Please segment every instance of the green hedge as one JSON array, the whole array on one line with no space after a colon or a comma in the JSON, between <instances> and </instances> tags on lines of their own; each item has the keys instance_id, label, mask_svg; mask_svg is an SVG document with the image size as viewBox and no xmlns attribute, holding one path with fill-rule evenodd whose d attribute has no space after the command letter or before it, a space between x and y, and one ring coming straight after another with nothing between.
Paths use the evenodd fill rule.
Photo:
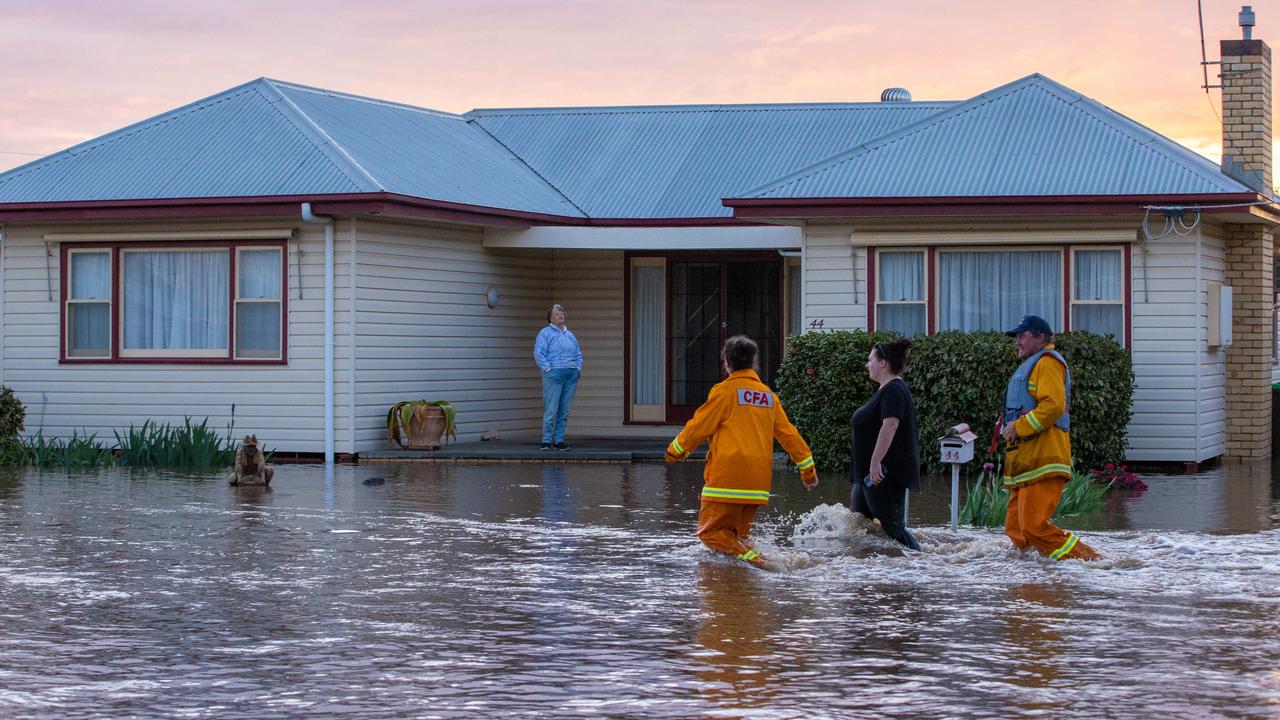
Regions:
<instances>
[{"instance_id":1,"label":"green hedge","mask_svg":"<svg viewBox=\"0 0 1280 720\"><path fill-rule=\"evenodd\" d=\"M964 421L979 435L972 470L991 458L987 453L1008 381L1019 363L1012 340L998 332L968 333L949 331L915 338L906 377L916 405L923 469L933 472L943 470L936 452L936 440L949 426ZM818 466L823 471L845 470L848 466L852 411L865 402L876 389L865 371L866 358L873 344L895 336L888 332L836 331L792 336L777 378L778 390L787 413L813 449ZM1123 460L1127 444L1125 431L1132 413L1134 381L1130 354L1110 338L1085 332L1069 332L1054 336L1057 347L1069 363L1072 379L1072 439L1076 468L1088 470Z\"/></svg>"}]
</instances>

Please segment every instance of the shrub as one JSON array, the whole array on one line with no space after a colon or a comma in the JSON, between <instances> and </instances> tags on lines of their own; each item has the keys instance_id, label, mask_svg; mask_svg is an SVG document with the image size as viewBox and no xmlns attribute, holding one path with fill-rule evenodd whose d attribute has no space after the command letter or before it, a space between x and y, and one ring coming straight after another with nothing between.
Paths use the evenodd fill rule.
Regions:
<instances>
[{"instance_id":1,"label":"shrub","mask_svg":"<svg viewBox=\"0 0 1280 720\"><path fill-rule=\"evenodd\" d=\"M916 407L923 471L942 471L934 441L950 426L963 421L980 437L975 443L975 464L997 459L987 452L1002 407L1008 380L1019 363L1012 341L1001 333L947 331L915 338L906 376ZM828 472L848 467L852 412L876 390L865 371L865 360L874 343L894 337L890 332L837 331L790 336L787 351L777 377L778 391L788 414L812 448L819 467ZM1129 353L1111 339L1082 331L1055 335L1056 346L1069 363L1072 380L1072 446L1077 467L1092 468L1122 461L1127 445L1125 431L1132 413L1134 378Z\"/></svg>"},{"instance_id":2,"label":"shrub","mask_svg":"<svg viewBox=\"0 0 1280 720\"><path fill-rule=\"evenodd\" d=\"M852 412L869 398L876 388L868 377L865 362L874 343L893 338L893 334L838 331L795 335L788 337L788 350L777 375L776 385L785 411L812 449L816 465L822 471L846 470L849 463Z\"/></svg>"},{"instance_id":3,"label":"shrub","mask_svg":"<svg viewBox=\"0 0 1280 720\"><path fill-rule=\"evenodd\" d=\"M15 440L21 431L25 430L25 407L9 387L0 386L0 441L6 441Z\"/></svg>"}]
</instances>

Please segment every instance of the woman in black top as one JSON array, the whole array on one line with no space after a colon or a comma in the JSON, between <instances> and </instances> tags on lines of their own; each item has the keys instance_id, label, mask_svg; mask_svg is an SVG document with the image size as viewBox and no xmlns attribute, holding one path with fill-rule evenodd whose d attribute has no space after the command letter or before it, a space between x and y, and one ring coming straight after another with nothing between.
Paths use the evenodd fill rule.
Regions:
<instances>
[{"instance_id":1,"label":"woman in black top","mask_svg":"<svg viewBox=\"0 0 1280 720\"><path fill-rule=\"evenodd\" d=\"M911 343L906 337L887 342L876 343L869 355L866 367L870 378L881 386L867 402L855 411L852 418L852 483L851 508L869 518L878 519L885 532L903 545L918 551L921 547L905 525L905 491L919 489L919 459L915 411L910 391L902 377Z\"/></svg>"}]
</instances>

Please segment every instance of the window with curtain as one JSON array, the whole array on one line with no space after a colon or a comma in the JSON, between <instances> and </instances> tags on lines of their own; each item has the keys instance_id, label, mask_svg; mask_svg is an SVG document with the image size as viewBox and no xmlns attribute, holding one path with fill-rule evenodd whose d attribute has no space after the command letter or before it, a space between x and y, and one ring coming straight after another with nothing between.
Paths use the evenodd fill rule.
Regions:
<instances>
[{"instance_id":1,"label":"window with curtain","mask_svg":"<svg viewBox=\"0 0 1280 720\"><path fill-rule=\"evenodd\" d=\"M279 248L260 249L240 248L237 257L236 329L236 358L274 359L280 357L282 313L282 252Z\"/></svg>"},{"instance_id":2,"label":"window with curtain","mask_svg":"<svg viewBox=\"0 0 1280 720\"><path fill-rule=\"evenodd\" d=\"M1120 344L1124 343L1123 265L1121 249L1079 249L1074 251L1074 258L1071 303L1071 326L1073 330L1083 330L1099 334L1111 334Z\"/></svg>"},{"instance_id":3,"label":"window with curtain","mask_svg":"<svg viewBox=\"0 0 1280 720\"><path fill-rule=\"evenodd\" d=\"M122 258L122 355L225 355L228 339L228 296L230 257L226 250L203 250L124 250Z\"/></svg>"},{"instance_id":4,"label":"window with curtain","mask_svg":"<svg viewBox=\"0 0 1280 720\"><path fill-rule=\"evenodd\" d=\"M66 347L68 356L80 358L109 357L111 352L110 318L111 310L111 255L109 251L96 250L92 251L73 251L68 253L68 266L66 325Z\"/></svg>"},{"instance_id":5,"label":"window with curtain","mask_svg":"<svg viewBox=\"0 0 1280 720\"><path fill-rule=\"evenodd\" d=\"M632 267L631 290L632 318L632 405L662 406L663 340L663 318L665 298L665 268L662 264L642 265L637 263Z\"/></svg>"},{"instance_id":6,"label":"window with curtain","mask_svg":"<svg viewBox=\"0 0 1280 720\"><path fill-rule=\"evenodd\" d=\"M938 252L938 326L940 330L980 331L987 330L1005 330L1013 326L1024 314L1034 314L1045 318L1056 331L1062 327L1062 303L1063 293L1062 252L1055 250L945 251Z\"/></svg>"},{"instance_id":7,"label":"window with curtain","mask_svg":"<svg viewBox=\"0 0 1280 720\"><path fill-rule=\"evenodd\" d=\"M925 285L925 253L921 251L884 251L877 253L875 327L879 330L890 330L906 335L924 334L927 329L927 291Z\"/></svg>"},{"instance_id":8,"label":"window with curtain","mask_svg":"<svg viewBox=\"0 0 1280 720\"><path fill-rule=\"evenodd\" d=\"M64 315L66 360L124 360L283 360L284 296L284 246L237 242L216 246L157 247L146 243L131 243L110 247L72 247L65 250L63 269L66 292Z\"/></svg>"}]
</instances>

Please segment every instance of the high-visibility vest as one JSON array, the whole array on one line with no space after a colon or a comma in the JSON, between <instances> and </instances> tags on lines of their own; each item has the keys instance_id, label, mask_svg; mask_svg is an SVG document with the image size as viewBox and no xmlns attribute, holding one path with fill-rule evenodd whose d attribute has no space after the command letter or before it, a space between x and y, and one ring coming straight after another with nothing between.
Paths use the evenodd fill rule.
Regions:
<instances>
[{"instance_id":1,"label":"high-visibility vest","mask_svg":"<svg viewBox=\"0 0 1280 720\"><path fill-rule=\"evenodd\" d=\"M1029 383L1030 376L1037 362L1046 354L1051 356L1063 365L1065 377L1065 406L1063 412L1053 425L1064 431L1070 432L1069 410L1071 395L1071 378L1065 359L1055 350L1046 348L1027 358L1018 368L1010 379L1006 393L1004 417L1004 425L1011 425L1036 407L1038 403L1032 393L1036 390Z\"/></svg>"}]
</instances>

